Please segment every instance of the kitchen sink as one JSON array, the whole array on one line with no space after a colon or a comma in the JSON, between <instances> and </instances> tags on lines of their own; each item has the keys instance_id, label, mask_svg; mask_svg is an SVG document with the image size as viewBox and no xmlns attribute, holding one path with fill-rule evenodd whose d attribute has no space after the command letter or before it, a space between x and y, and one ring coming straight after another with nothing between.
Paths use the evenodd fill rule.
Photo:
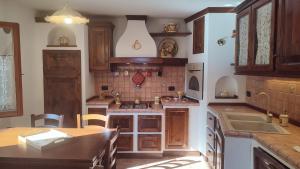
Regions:
<instances>
[{"instance_id":1,"label":"kitchen sink","mask_svg":"<svg viewBox=\"0 0 300 169\"><path fill-rule=\"evenodd\" d=\"M278 125L273 123L254 122L243 121L232 121L230 122L233 129L241 131L259 132L270 133L285 134L289 134L287 131Z\"/></svg>"},{"instance_id":2,"label":"kitchen sink","mask_svg":"<svg viewBox=\"0 0 300 169\"><path fill-rule=\"evenodd\" d=\"M267 123L266 120L266 115L262 114L252 113L254 114L239 113L227 112L224 117L227 124L230 130L242 131L249 132L259 132L266 133L285 134L290 134L286 130L277 124L273 123Z\"/></svg>"},{"instance_id":3,"label":"kitchen sink","mask_svg":"<svg viewBox=\"0 0 300 169\"><path fill-rule=\"evenodd\" d=\"M266 118L260 115L240 115L232 114L228 114L226 115L229 120L233 120L246 121L254 121L265 122L266 120Z\"/></svg>"}]
</instances>

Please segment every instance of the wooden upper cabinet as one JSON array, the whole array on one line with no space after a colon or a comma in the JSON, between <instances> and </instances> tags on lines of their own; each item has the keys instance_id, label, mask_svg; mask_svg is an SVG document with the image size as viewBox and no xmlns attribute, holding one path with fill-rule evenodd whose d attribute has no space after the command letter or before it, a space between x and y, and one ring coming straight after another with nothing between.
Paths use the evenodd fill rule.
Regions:
<instances>
[{"instance_id":1,"label":"wooden upper cabinet","mask_svg":"<svg viewBox=\"0 0 300 169\"><path fill-rule=\"evenodd\" d=\"M89 69L91 72L96 71L108 70L109 68L109 60L112 55L113 47L113 25L109 23L90 23L88 26L89 47Z\"/></svg>"},{"instance_id":2,"label":"wooden upper cabinet","mask_svg":"<svg viewBox=\"0 0 300 169\"><path fill-rule=\"evenodd\" d=\"M277 49L277 54L278 52L276 68L280 73L293 74L300 75L300 21L299 23L300 17L300 0L278 0L278 15L277 22L278 20L277 35L278 40Z\"/></svg>"},{"instance_id":3,"label":"wooden upper cabinet","mask_svg":"<svg viewBox=\"0 0 300 169\"><path fill-rule=\"evenodd\" d=\"M249 47L251 42L251 31L250 33L251 27L251 9L250 7L237 14L237 24L236 31L237 29L236 46L236 70L237 72L241 72L246 71L250 69L250 62L251 64L250 55L251 55L250 52L251 52Z\"/></svg>"},{"instance_id":4,"label":"wooden upper cabinet","mask_svg":"<svg viewBox=\"0 0 300 169\"><path fill-rule=\"evenodd\" d=\"M205 29L205 17L202 17L194 21L193 30L193 54L204 53L204 45L205 33L204 35Z\"/></svg>"},{"instance_id":5,"label":"wooden upper cabinet","mask_svg":"<svg viewBox=\"0 0 300 169\"><path fill-rule=\"evenodd\" d=\"M252 35L251 35L253 39L251 43L253 52L252 53L251 60L252 62L251 71L274 71L274 66L273 62L274 58L274 37L275 23L276 9L275 11L276 4L276 0L260 0L252 6L253 29Z\"/></svg>"},{"instance_id":6,"label":"wooden upper cabinet","mask_svg":"<svg viewBox=\"0 0 300 169\"><path fill-rule=\"evenodd\" d=\"M169 108L171 109L166 109L166 129L165 134L166 140L165 138L166 144L165 143L166 149L182 149L187 148L188 144L188 126L189 128L188 121L188 109L173 109Z\"/></svg>"}]
</instances>

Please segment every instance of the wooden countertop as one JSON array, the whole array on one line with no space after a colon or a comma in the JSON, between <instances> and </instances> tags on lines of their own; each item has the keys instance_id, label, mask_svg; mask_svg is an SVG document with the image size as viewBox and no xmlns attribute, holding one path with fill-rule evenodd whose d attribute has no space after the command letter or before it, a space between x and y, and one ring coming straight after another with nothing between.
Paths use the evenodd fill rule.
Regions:
<instances>
[{"instance_id":1,"label":"wooden countertop","mask_svg":"<svg viewBox=\"0 0 300 169\"><path fill-rule=\"evenodd\" d=\"M25 165L33 163L38 163L41 165L68 165L66 164L74 165L74 163L85 166L87 165L91 166L96 157L98 156L100 151L104 150L111 135L113 130L100 128L94 129L60 128L56 130L58 130L66 133L74 137L67 142L52 148L42 151L36 149L30 146L27 146L22 143L19 143L18 136L21 135L35 132L45 130L49 130L44 128L10 128L6 129L0 130L0 166L4 165L12 161L18 165Z\"/></svg>"},{"instance_id":2,"label":"wooden countertop","mask_svg":"<svg viewBox=\"0 0 300 169\"><path fill-rule=\"evenodd\" d=\"M290 164L300 169L300 153L293 150L293 146L300 146L300 127L291 124L287 127L283 127L292 134L287 135L277 134L259 133L241 132L239 131L229 130L226 124L225 119L223 116L225 112L249 113L262 113L247 106L243 106L221 105L211 105L207 108L217 115L219 120L221 124L222 130L225 136L238 137L247 137L252 138L267 148L275 154ZM273 121L278 122L278 119Z\"/></svg>"},{"instance_id":3,"label":"wooden countertop","mask_svg":"<svg viewBox=\"0 0 300 169\"><path fill-rule=\"evenodd\" d=\"M91 98L86 101L86 104L89 105L96 105L103 106L107 106L114 102L114 98L111 97L111 98L100 99L98 96L95 96Z\"/></svg>"}]
</instances>

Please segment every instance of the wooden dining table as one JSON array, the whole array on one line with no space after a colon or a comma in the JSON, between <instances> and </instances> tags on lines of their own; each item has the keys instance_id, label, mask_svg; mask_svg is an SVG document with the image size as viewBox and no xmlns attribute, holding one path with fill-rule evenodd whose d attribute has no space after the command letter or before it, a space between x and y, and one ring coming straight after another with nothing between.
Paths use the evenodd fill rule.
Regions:
<instances>
[{"instance_id":1,"label":"wooden dining table","mask_svg":"<svg viewBox=\"0 0 300 169\"><path fill-rule=\"evenodd\" d=\"M0 169L93 169L98 164L100 156L104 152L109 140L113 134L114 130L102 128L75 128L57 128L56 130L66 133L72 137L67 142L42 151L20 142L18 136L30 133L39 132L43 130L47 131L50 129L42 128L10 128L0 130Z\"/></svg>"}]
</instances>

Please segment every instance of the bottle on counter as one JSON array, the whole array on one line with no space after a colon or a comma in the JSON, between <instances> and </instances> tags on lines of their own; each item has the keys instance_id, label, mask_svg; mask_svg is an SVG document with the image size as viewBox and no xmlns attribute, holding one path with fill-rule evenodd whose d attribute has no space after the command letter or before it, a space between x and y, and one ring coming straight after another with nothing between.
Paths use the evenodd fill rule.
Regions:
<instances>
[{"instance_id":1,"label":"bottle on counter","mask_svg":"<svg viewBox=\"0 0 300 169\"><path fill-rule=\"evenodd\" d=\"M289 116L288 118L288 112L285 110L283 114L280 114L279 119L280 125L284 127L287 127L288 125L288 120Z\"/></svg>"}]
</instances>

